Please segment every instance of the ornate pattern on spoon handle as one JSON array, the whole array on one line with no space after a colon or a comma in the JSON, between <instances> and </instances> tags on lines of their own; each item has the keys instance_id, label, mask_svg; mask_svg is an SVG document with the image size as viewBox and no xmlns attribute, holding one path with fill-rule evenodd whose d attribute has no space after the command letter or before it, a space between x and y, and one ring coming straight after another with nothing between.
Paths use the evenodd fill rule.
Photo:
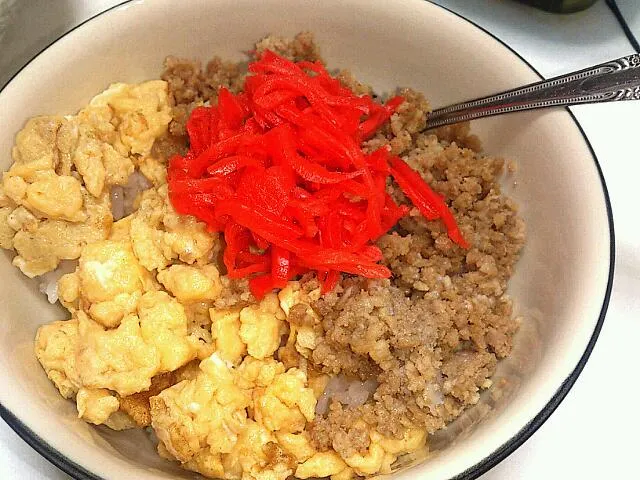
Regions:
<instances>
[{"instance_id":1,"label":"ornate pattern on spoon handle","mask_svg":"<svg viewBox=\"0 0 640 480\"><path fill-rule=\"evenodd\" d=\"M595 66L493 95L435 110L428 116L427 129L468 120L510 112L557 106L567 106L580 104L627 100L640 100L640 54L633 54Z\"/></svg>"}]
</instances>

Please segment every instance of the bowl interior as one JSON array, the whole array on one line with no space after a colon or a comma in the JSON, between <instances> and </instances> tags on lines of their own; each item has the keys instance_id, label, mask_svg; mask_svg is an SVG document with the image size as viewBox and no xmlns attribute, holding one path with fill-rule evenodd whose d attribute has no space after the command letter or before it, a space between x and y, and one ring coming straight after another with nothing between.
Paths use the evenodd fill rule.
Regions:
<instances>
[{"instance_id":1,"label":"bowl interior","mask_svg":"<svg viewBox=\"0 0 640 480\"><path fill-rule=\"evenodd\" d=\"M381 92L405 85L424 91L435 107L538 80L536 74L498 41L443 8L418 0L387 2L383 0L327 0L320 2L289 0L193 0L187 8L177 8L171 0L132 1L94 19L69 34L36 58L0 94L0 168L8 168L14 136L28 118L37 114L74 113L94 95L115 81L132 82L159 77L165 55L240 59L256 40L268 34L292 35L302 30L312 30L330 67L345 67ZM607 287L610 264L610 233L605 199L596 165L586 142L569 114L561 110L508 115L475 122L473 129L480 135L486 152L517 160L518 172L505 180L505 189L520 205L527 224L528 240L509 289L524 319L512 357L501 364L492 389L474 409L435 438L430 460L396 474L398 478L447 479L455 476L481 462L513 437L539 413L575 369L597 325ZM77 419L74 405L62 399L37 363L31 345L39 324L66 317L63 310L51 307L37 289L37 282L28 280L10 264L10 254L0 260L0 274L4 280L0 298L0 313L5 322L0 331L0 363L8 388L0 389L0 402L28 428L65 457L94 474L108 478L193 478L155 455L150 439L143 432L112 432L107 429L91 427Z\"/></svg>"}]
</instances>

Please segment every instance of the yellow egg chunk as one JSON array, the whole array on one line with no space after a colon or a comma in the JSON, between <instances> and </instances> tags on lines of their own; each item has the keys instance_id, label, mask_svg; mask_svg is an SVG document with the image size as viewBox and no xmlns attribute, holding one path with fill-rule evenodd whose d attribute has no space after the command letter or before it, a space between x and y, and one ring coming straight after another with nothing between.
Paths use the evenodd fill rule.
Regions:
<instances>
[{"instance_id":1,"label":"yellow egg chunk","mask_svg":"<svg viewBox=\"0 0 640 480\"><path fill-rule=\"evenodd\" d=\"M283 431L293 433L303 431L307 421L312 421L315 416L316 399L312 390L307 385L306 376L303 371L293 368L285 372L277 375L264 391L254 396L254 408L256 420L263 424L271 431Z\"/></svg>"},{"instance_id":2,"label":"yellow egg chunk","mask_svg":"<svg viewBox=\"0 0 640 480\"><path fill-rule=\"evenodd\" d=\"M114 391L123 397L148 389L154 376L158 374L175 370L195 358L196 348L187 333L187 321L184 309L177 301L164 292L147 292L141 296L137 306L137 314L127 314L116 328L108 329L91 319L82 311L76 312L79 323L79 335L76 359L76 368L82 385L91 388L106 388Z\"/></svg>"},{"instance_id":3,"label":"yellow egg chunk","mask_svg":"<svg viewBox=\"0 0 640 480\"><path fill-rule=\"evenodd\" d=\"M79 265L79 271L82 293L90 303L110 300L122 293L132 293L143 289L142 278L143 274L139 264L130 246L123 242L106 240L88 245L83 250Z\"/></svg>"},{"instance_id":4,"label":"yellow egg chunk","mask_svg":"<svg viewBox=\"0 0 640 480\"><path fill-rule=\"evenodd\" d=\"M211 333L216 345L217 354L224 360L235 364L239 364L246 352L246 345L242 340L240 334L240 309L209 309L211 321Z\"/></svg>"},{"instance_id":5,"label":"yellow egg chunk","mask_svg":"<svg viewBox=\"0 0 640 480\"><path fill-rule=\"evenodd\" d=\"M332 451L331 451L317 453L303 463L298 466L295 472L295 476L301 479L305 479L313 477L318 478L327 477L338 474L347 468L347 466L337 453Z\"/></svg>"},{"instance_id":6,"label":"yellow egg chunk","mask_svg":"<svg viewBox=\"0 0 640 480\"><path fill-rule=\"evenodd\" d=\"M187 319L184 308L181 304L164 292L146 292L140 299L138 307L138 313L140 320L141 335L147 344L154 346L159 355L159 371L172 371L194 359L196 355L195 347L188 337L187 328Z\"/></svg>"},{"instance_id":7,"label":"yellow egg chunk","mask_svg":"<svg viewBox=\"0 0 640 480\"><path fill-rule=\"evenodd\" d=\"M183 463L188 462L204 448L215 455L234 451L240 434L247 423L246 410L250 402L250 395L234 385L233 373L221 358L215 354L200 363L200 371L194 380L184 381L164 390L157 396L151 398L151 411L152 425L160 441L173 457Z\"/></svg>"},{"instance_id":8,"label":"yellow egg chunk","mask_svg":"<svg viewBox=\"0 0 640 480\"><path fill-rule=\"evenodd\" d=\"M151 378L161 371L161 359L160 352L152 345L148 345L143 338L139 318L135 315L130 315L124 318L118 328L110 330L106 330L99 324L90 319L82 312L78 312L79 328L79 344L76 359L76 367L82 384L91 388L106 388L114 391L124 397L148 389L151 383Z\"/></svg>"},{"instance_id":9,"label":"yellow egg chunk","mask_svg":"<svg viewBox=\"0 0 640 480\"><path fill-rule=\"evenodd\" d=\"M246 427L240 435L236 450L225 459L225 474L230 478L246 480L287 480L293 473L293 469L290 464L287 457L283 454L272 433L259 423L249 420Z\"/></svg>"},{"instance_id":10,"label":"yellow egg chunk","mask_svg":"<svg viewBox=\"0 0 640 480\"><path fill-rule=\"evenodd\" d=\"M182 464L183 468L196 472L207 477L216 479L221 478L237 478L226 474L223 462L222 455L218 453L215 453L205 450L197 453L190 459Z\"/></svg>"},{"instance_id":11,"label":"yellow egg chunk","mask_svg":"<svg viewBox=\"0 0 640 480\"><path fill-rule=\"evenodd\" d=\"M73 314L79 307L80 287L80 279L78 274L74 272L75 273L66 274L59 278L57 285L59 301Z\"/></svg>"},{"instance_id":12,"label":"yellow egg chunk","mask_svg":"<svg viewBox=\"0 0 640 480\"><path fill-rule=\"evenodd\" d=\"M262 359L273 355L280 345L280 338L284 333L283 329L285 328L283 321L285 317L284 313L280 307L277 296L272 293L265 296L261 302L257 305L253 305L243 308L240 313L240 320L241 324L240 333L242 340L247 346L248 353L255 358Z\"/></svg>"},{"instance_id":13,"label":"yellow egg chunk","mask_svg":"<svg viewBox=\"0 0 640 480\"><path fill-rule=\"evenodd\" d=\"M55 169L58 159L58 134L61 127L65 122L64 118L60 116L39 116L28 120L24 127L16 136L15 145L12 150L15 170L14 171L15 176L22 177L29 179L34 172Z\"/></svg>"},{"instance_id":14,"label":"yellow egg chunk","mask_svg":"<svg viewBox=\"0 0 640 480\"><path fill-rule=\"evenodd\" d=\"M372 475L377 473L381 470L386 453L382 446L372 442L366 454L355 454L350 457L343 459L348 466L353 468L358 475Z\"/></svg>"},{"instance_id":15,"label":"yellow egg chunk","mask_svg":"<svg viewBox=\"0 0 640 480\"><path fill-rule=\"evenodd\" d=\"M119 409L119 400L107 390L103 389L89 389L81 388L78 392L76 398L79 419L82 418L88 422L98 425L105 423L111 415Z\"/></svg>"},{"instance_id":16,"label":"yellow egg chunk","mask_svg":"<svg viewBox=\"0 0 640 480\"><path fill-rule=\"evenodd\" d=\"M330 376L325 374L315 374L313 375L309 374L308 382L309 386L313 391L316 398L317 399L321 397L330 379Z\"/></svg>"},{"instance_id":17,"label":"yellow egg chunk","mask_svg":"<svg viewBox=\"0 0 640 480\"><path fill-rule=\"evenodd\" d=\"M382 446L386 452L397 455L417 450L425 445L427 437L427 433L424 429L412 428L408 428L404 433L402 438L399 439L391 437L386 437L381 435L376 432L371 434L371 438Z\"/></svg>"},{"instance_id":18,"label":"yellow egg chunk","mask_svg":"<svg viewBox=\"0 0 640 480\"><path fill-rule=\"evenodd\" d=\"M119 241L130 241L130 230L132 215L129 215L113 223L109 236L108 240Z\"/></svg>"},{"instance_id":19,"label":"yellow egg chunk","mask_svg":"<svg viewBox=\"0 0 640 480\"><path fill-rule=\"evenodd\" d=\"M210 264L200 268L187 265L173 265L159 273L157 277L159 282L163 284L165 288L181 302L188 303L215 300L219 295L222 289L219 278L219 273L217 269L214 265Z\"/></svg>"},{"instance_id":20,"label":"yellow egg chunk","mask_svg":"<svg viewBox=\"0 0 640 480\"><path fill-rule=\"evenodd\" d=\"M105 172L105 183L108 185L126 185L135 168L132 158L121 154L112 146L108 144L103 144L102 151L102 160Z\"/></svg>"},{"instance_id":21,"label":"yellow egg chunk","mask_svg":"<svg viewBox=\"0 0 640 480\"><path fill-rule=\"evenodd\" d=\"M156 189L148 189L141 194L139 208L132 216L130 227L130 237L133 249L141 264L148 270L162 270L172 263L176 259L188 264L208 264L218 242L218 235L207 232L205 224L199 221L195 217L178 215L173 208L168 197L168 188L166 184Z\"/></svg>"},{"instance_id":22,"label":"yellow egg chunk","mask_svg":"<svg viewBox=\"0 0 640 480\"><path fill-rule=\"evenodd\" d=\"M292 307L298 304L302 304L308 307L308 313L316 317L317 317L314 311L310 308L309 304L314 301L319 299L321 295L320 287L308 292L301 291L300 282L296 281L289 281L285 287L278 292L278 298L282 309L288 317Z\"/></svg>"},{"instance_id":23,"label":"yellow egg chunk","mask_svg":"<svg viewBox=\"0 0 640 480\"><path fill-rule=\"evenodd\" d=\"M54 384L64 398L72 398L80 388L81 382L76 367L75 361L78 337L78 320L69 320L67 321L58 321L43 325L37 331L35 342L35 349L36 357L42 365L49 378Z\"/></svg>"},{"instance_id":24,"label":"yellow egg chunk","mask_svg":"<svg viewBox=\"0 0 640 480\"><path fill-rule=\"evenodd\" d=\"M288 454L294 457L298 462L302 463L309 459L317 453L311 442L308 432L304 431L300 433L276 432L276 437L281 448ZM313 474L309 476L327 476ZM344 468L346 466L343 461Z\"/></svg>"},{"instance_id":25,"label":"yellow egg chunk","mask_svg":"<svg viewBox=\"0 0 640 480\"><path fill-rule=\"evenodd\" d=\"M98 196L104 191L106 173L103 158L103 142L93 136L92 129L86 125L82 124L77 127L80 133L76 149L72 156L72 160L77 172L81 175L86 188L93 196Z\"/></svg>"},{"instance_id":26,"label":"yellow egg chunk","mask_svg":"<svg viewBox=\"0 0 640 480\"><path fill-rule=\"evenodd\" d=\"M25 200L28 184L25 179L15 173L16 167L15 163L10 170L10 171L4 174L2 187L5 194L9 200L9 205L13 205L14 209L16 205L21 205ZM14 175L11 174L13 170Z\"/></svg>"},{"instance_id":27,"label":"yellow egg chunk","mask_svg":"<svg viewBox=\"0 0 640 480\"><path fill-rule=\"evenodd\" d=\"M98 198L91 196L83 189L84 210L86 214L86 220L78 223L55 219L38 220L34 218L34 222L26 222L18 227L12 240L13 246L18 255L13 259L13 264L29 277L38 276L55 269L61 260L73 260L79 257L85 245L101 241L107 237L113 220L110 210L109 196L104 194Z\"/></svg>"},{"instance_id":28,"label":"yellow egg chunk","mask_svg":"<svg viewBox=\"0 0 640 480\"><path fill-rule=\"evenodd\" d=\"M31 232L37 229L39 220L33 213L23 206L19 206L13 210L11 207L3 207L10 210L6 218L6 222L7 226L16 232L20 230L25 230Z\"/></svg>"},{"instance_id":29,"label":"yellow egg chunk","mask_svg":"<svg viewBox=\"0 0 640 480\"><path fill-rule=\"evenodd\" d=\"M318 338L312 326L300 326L297 332L296 341L295 347L297 351L305 356L308 356L310 351L316 347L318 342Z\"/></svg>"},{"instance_id":30,"label":"yellow egg chunk","mask_svg":"<svg viewBox=\"0 0 640 480\"><path fill-rule=\"evenodd\" d=\"M137 165L141 173L156 187L166 184L167 166L157 158L153 157L144 157L139 160Z\"/></svg>"},{"instance_id":31,"label":"yellow egg chunk","mask_svg":"<svg viewBox=\"0 0 640 480\"><path fill-rule=\"evenodd\" d=\"M51 174L42 177L27 186L26 193L26 204L50 218L55 219L62 219L74 222L85 221L86 215L82 212L83 202L80 182L75 178L71 176L61 176L55 175L52 170Z\"/></svg>"},{"instance_id":32,"label":"yellow egg chunk","mask_svg":"<svg viewBox=\"0 0 640 480\"><path fill-rule=\"evenodd\" d=\"M9 249L13 249L13 238L15 234L15 230L9 224L9 218L12 213L15 210L10 207L0 207L0 248Z\"/></svg>"},{"instance_id":33,"label":"yellow egg chunk","mask_svg":"<svg viewBox=\"0 0 640 480\"><path fill-rule=\"evenodd\" d=\"M118 120L118 131L121 141L133 154L145 155L149 153L156 138L166 133L168 124L171 118L166 81L154 80L138 84L129 85L120 83L113 84L106 91L92 99L90 106L109 106Z\"/></svg>"},{"instance_id":34,"label":"yellow egg chunk","mask_svg":"<svg viewBox=\"0 0 640 480\"><path fill-rule=\"evenodd\" d=\"M348 467L336 474L331 475L331 480L351 480L355 475L355 474L352 468Z\"/></svg>"},{"instance_id":35,"label":"yellow egg chunk","mask_svg":"<svg viewBox=\"0 0 640 480\"><path fill-rule=\"evenodd\" d=\"M382 464L379 471L380 474L390 474L393 470L392 466L397 459L397 455L385 451L385 455L383 459Z\"/></svg>"},{"instance_id":36,"label":"yellow egg chunk","mask_svg":"<svg viewBox=\"0 0 640 480\"><path fill-rule=\"evenodd\" d=\"M287 284L278 294L278 298L282 309L286 314L287 320L291 321L289 317L293 306L304 306L303 312L307 319L311 319L311 323L295 326L295 333L293 325L291 328L291 334L296 333L294 337L290 338L290 348L305 358L309 358L313 349L318 345L318 334L317 330L320 322L320 318L310 305L314 301L320 297L320 289L317 288L308 292L302 290L300 286L300 282L292 281Z\"/></svg>"},{"instance_id":37,"label":"yellow egg chunk","mask_svg":"<svg viewBox=\"0 0 640 480\"><path fill-rule=\"evenodd\" d=\"M111 392L102 388L93 388L85 386L76 367L78 353L82 347L80 343L79 330L79 322L74 319L66 321L58 321L41 326L36 335L35 350L36 356L50 379L64 398L75 398L79 417L90 423L97 424L109 423L112 415L119 410L119 401Z\"/></svg>"},{"instance_id":38,"label":"yellow egg chunk","mask_svg":"<svg viewBox=\"0 0 640 480\"><path fill-rule=\"evenodd\" d=\"M89 314L91 318L108 328L116 328L125 316L136 312L139 301L145 290L155 290L151 275L141 267L128 242L124 241L105 240L84 247L76 272L60 278L58 284L60 301L73 313L79 309Z\"/></svg>"},{"instance_id":39,"label":"yellow egg chunk","mask_svg":"<svg viewBox=\"0 0 640 480\"><path fill-rule=\"evenodd\" d=\"M122 293L115 296L112 300L108 300L92 304L89 308L88 313L92 318L106 327L111 328L117 327L125 316L135 312L138 303L141 297L141 292L137 291L132 293Z\"/></svg>"},{"instance_id":40,"label":"yellow egg chunk","mask_svg":"<svg viewBox=\"0 0 640 480\"><path fill-rule=\"evenodd\" d=\"M273 358L268 358L263 360L259 360L250 356L246 356L237 370L237 384L243 388L248 389L252 389L258 387L266 387L272 383L277 376L285 372L285 368L283 364Z\"/></svg>"}]
</instances>

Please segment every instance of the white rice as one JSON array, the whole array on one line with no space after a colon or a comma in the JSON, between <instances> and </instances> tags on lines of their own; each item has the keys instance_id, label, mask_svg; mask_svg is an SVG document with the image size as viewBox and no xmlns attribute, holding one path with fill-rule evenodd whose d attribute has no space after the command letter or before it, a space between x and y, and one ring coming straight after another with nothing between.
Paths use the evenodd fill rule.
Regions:
<instances>
[{"instance_id":1,"label":"white rice","mask_svg":"<svg viewBox=\"0 0 640 480\"><path fill-rule=\"evenodd\" d=\"M136 170L130 176L127 183L123 186L113 186L111 190L111 203L112 215L116 221L131 214L135 209L135 201L139 193L150 188L152 184L143 174Z\"/></svg>"},{"instance_id":2,"label":"white rice","mask_svg":"<svg viewBox=\"0 0 640 480\"><path fill-rule=\"evenodd\" d=\"M58 301L58 281L63 275L74 272L78 264L78 260L63 260L55 270L46 273L40 276L39 291L42 293L46 294L49 303L53 304Z\"/></svg>"},{"instance_id":3,"label":"white rice","mask_svg":"<svg viewBox=\"0 0 640 480\"><path fill-rule=\"evenodd\" d=\"M441 390L440 386L436 384L430 384L425 388L425 392L428 396L433 406L442 405L444 402L444 395Z\"/></svg>"},{"instance_id":4,"label":"white rice","mask_svg":"<svg viewBox=\"0 0 640 480\"><path fill-rule=\"evenodd\" d=\"M111 209L114 220L118 220L124 217L124 190L122 186L115 185L111 189L110 193L111 199Z\"/></svg>"},{"instance_id":5,"label":"white rice","mask_svg":"<svg viewBox=\"0 0 640 480\"><path fill-rule=\"evenodd\" d=\"M348 408L362 405L366 403L370 395L374 393L378 385L374 379L369 379L364 382L357 380L350 379L343 375L338 375L331 378L317 402L316 409L316 414L325 414L331 401L334 400L338 401Z\"/></svg>"}]
</instances>

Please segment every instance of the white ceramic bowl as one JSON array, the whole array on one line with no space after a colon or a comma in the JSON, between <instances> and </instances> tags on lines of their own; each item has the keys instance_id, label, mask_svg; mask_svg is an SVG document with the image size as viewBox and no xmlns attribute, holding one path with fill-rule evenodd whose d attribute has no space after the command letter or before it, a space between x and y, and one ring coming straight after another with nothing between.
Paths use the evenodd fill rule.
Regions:
<instances>
[{"instance_id":1,"label":"white ceramic bowl","mask_svg":"<svg viewBox=\"0 0 640 480\"><path fill-rule=\"evenodd\" d=\"M382 91L406 85L424 91L436 106L509 88L540 79L536 72L497 39L445 9L421 0L333 0L313 1L285 0L195 0L188 2L136 0L125 3L83 24L41 53L0 92L0 168L8 168L14 136L28 118L38 114L73 113L113 81L133 82L158 77L166 54L205 58L214 54L237 59L259 38L270 33L292 35L302 30L313 30L330 66L347 66L360 78ZM395 479L428 479L475 478L511 453L545 421L566 394L583 367L597 337L608 302L613 266L613 230L606 190L597 162L577 122L566 110L521 113L479 121L473 125L489 153L517 159L519 167L515 182L504 187L519 203L528 226L528 242L509 289L526 320L516 338L513 356L499 366L495 391L433 441L436 452L427 460L395 474ZM0 294L0 367L5 381L0 391L1 415L29 443L52 462L78 478L193 478L156 456L150 441L140 432L115 433L105 428L94 428L77 419L74 405L61 398L34 358L32 343L38 324L65 317L63 310L50 306L35 285L10 264L9 254L0 259L2 286Z\"/></svg>"}]
</instances>

